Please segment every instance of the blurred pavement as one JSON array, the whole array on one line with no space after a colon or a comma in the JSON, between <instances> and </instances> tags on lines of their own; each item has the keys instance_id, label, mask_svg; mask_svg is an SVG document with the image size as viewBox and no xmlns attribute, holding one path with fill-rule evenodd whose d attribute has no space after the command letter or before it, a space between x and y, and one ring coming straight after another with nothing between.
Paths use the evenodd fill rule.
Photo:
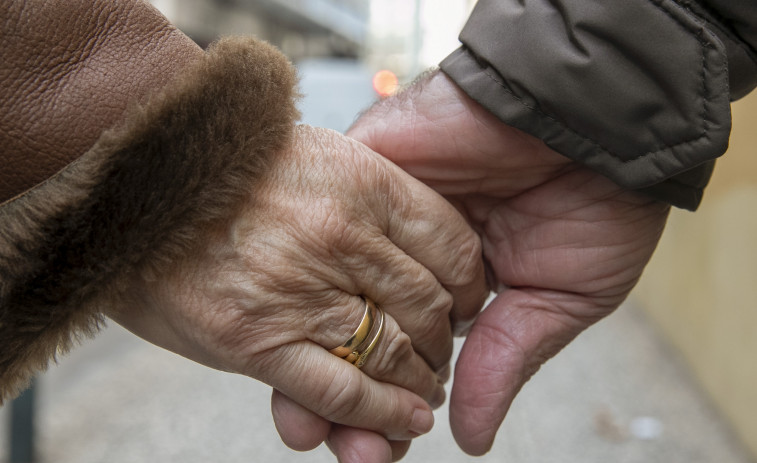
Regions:
<instances>
[{"instance_id":1,"label":"blurred pavement","mask_svg":"<svg viewBox=\"0 0 757 463\"><path fill-rule=\"evenodd\" d=\"M752 463L693 381L673 351L661 340L638 309L628 305L586 332L547 365L527 384L514 403L491 453L481 458L468 457L455 446L447 421L446 405L437 412L437 424L430 434L417 438L403 462L541 462ZM269 412L269 387L253 380L207 369L142 341L114 325L64 359L40 380L38 427L39 463L86 463L329 462L336 461L323 446L312 453L297 453L286 448L277 437ZM7 458L7 409L0 409L0 462Z\"/></svg>"}]
</instances>

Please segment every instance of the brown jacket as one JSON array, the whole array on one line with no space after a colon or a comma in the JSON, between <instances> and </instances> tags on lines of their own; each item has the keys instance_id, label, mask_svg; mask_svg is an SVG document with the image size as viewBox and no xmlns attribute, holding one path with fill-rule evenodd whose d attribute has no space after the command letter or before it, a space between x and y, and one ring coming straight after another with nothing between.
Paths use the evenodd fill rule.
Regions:
<instances>
[{"instance_id":1,"label":"brown jacket","mask_svg":"<svg viewBox=\"0 0 757 463\"><path fill-rule=\"evenodd\" d=\"M18 24L17 30L3 30L1 135L4 167L0 174L0 353L0 402L18 392L33 374L82 337L95 333L104 311L120 297L135 276L160 275L203 243L207 230L232 216L265 170L269 157L288 145L297 115L295 107L295 74L289 62L274 47L249 39L226 39L203 54L145 2L123 1L91 2L12 2L2 24ZM50 4L77 11L70 23L45 29L58 19ZM173 52L169 62L157 62L148 45L157 39L153 53ZM70 100L79 91L78 104L61 105ZM110 66L96 66L103 55ZM4 46L14 40L17 47ZM119 40L124 30L128 39Z\"/></svg>"},{"instance_id":2,"label":"brown jacket","mask_svg":"<svg viewBox=\"0 0 757 463\"><path fill-rule=\"evenodd\" d=\"M730 101L744 96L757 85L757 1L734 0L480 0L460 36L463 46L441 64L442 69L468 93L503 121L540 138L557 151L592 168L628 189L640 189L673 205L689 209L697 208L717 157L726 151L730 132Z\"/></svg>"}]
</instances>

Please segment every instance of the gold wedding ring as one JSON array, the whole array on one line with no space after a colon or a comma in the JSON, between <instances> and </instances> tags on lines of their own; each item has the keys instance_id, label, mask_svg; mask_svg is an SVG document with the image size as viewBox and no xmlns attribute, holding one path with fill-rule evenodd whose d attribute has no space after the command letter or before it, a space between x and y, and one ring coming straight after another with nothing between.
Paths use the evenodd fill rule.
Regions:
<instances>
[{"instance_id":1,"label":"gold wedding ring","mask_svg":"<svg viewBox=\"0 0 757 463\"><path fill-rule=\"evenodd\" d=\"M366 361L368 356L378 343L383 332L384 320L384 312L372 301L366 297L362 297L365 302L365 313L358 327L350 338L341 346L330 350L330 353L345 360L359 368L363 366Z\"/></svg>"}]
</instances>

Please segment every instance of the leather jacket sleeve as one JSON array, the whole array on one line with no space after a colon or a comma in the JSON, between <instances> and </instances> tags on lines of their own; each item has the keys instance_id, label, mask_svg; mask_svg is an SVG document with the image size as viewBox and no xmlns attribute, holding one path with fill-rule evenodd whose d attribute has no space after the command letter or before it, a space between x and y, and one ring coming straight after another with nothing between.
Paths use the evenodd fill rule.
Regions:
<instances>
[{"instance_id":1,"label":"leather jacket sleeve","mask_svg":"<svg viewBox=\"0 0 757 463\"><path fill-rule=\"evenodd\" d=\"M0 170L0 204L44 181L89 149L104 129L120 121L128 105L141 101L152 91L165 85L177 72L202 55L202 50L172 25L147 2L136 0L74 0L62 2L7 0L0 9L0 141L3 166Z\"/></svg>"},{"instance_id":2,"label":"leather jacket sleeve","mask_svg":"<svg viewBox=\"0 0 757 463\"><path fill-rule=\"evenodd\" d=\"M463 45L441 63L441 67L464 91L505 122L544 140L551 148L599 172L624 187L642 191L678 207L696 210L713 168L714 160L725 152L730 134L730 102L750 92L757 84L757 3L738 0L601 0L480 0L459 37Z\"/></svg>"},{"instance_id":3,"label":"leather jacket sleeve","mask_svg":"<svg viewBox=\"0 0 757 463\"><path fill-rule=\"evenodd\" d=\"M255 182L263 176L274 155L290 145L297 116L295 70L276 48L254 39L223 39L204 53L145 2L132 0L72 2L14 1L0 9L3 83L0 89L0 139L2 143L0 179L0 263L0 403L18 393L39 370L82 338L94 334L104 318L102 314L135 290L140 275L163 275L202 249L210 231L227 222L248 200ZM69 10L64 20L53 14L55 8Z\"/></svg>"}]
</instances>

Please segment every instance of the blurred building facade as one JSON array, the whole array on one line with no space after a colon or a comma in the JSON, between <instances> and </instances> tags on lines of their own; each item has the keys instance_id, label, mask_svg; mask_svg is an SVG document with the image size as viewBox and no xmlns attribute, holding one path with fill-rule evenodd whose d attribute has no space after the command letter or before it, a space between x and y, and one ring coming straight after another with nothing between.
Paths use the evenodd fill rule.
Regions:
<instances>
[{"instance_id":1,"label":"blurred building facade","mask_svg":"<svg viewBox=\"0 0 757 463\"><path fill-rule=\"evenodd\" d=\"M694 375L757 459L757 312L757 215L755 209L757 196L757 92L732 104L733 126L729 150L718 162L700 208L695 213L673 210L660 243L634 295L684 357Z\"/></svg>"},{"instance_id":2,"label":"blurred building facade","mask_svg":"<svg viewBox=\"0 0 757 463\"><path fill-rule=\"evenodd\" d=\"M406 81L425 69L435 65L459 45L457 36L476 0L150 0L154 5L185 33L204 47L220 36L234 34L253 35L273 43L295 62L316 58L335 58L360 60L371 70L389 69Z\"/></svg>"},{"instance_id":3,"label":"blurred building facade","mask_svg":"<svg viewBox=\"0 0 757 463\"><path fill-rule=\"evenodd\" d=\"M151 0L176 26L203 47L224 35L252 35L276 45L297 65L300 75L300 90L304 96L299 103L303 123L343 131L350 126L357 114L384 94L372 84L374 74L383 70L391 71L402 84L411 81L417 74L436 64L458 46L457 33L462 27L475 0Z\"/></svg>"},{"instance_id":4,"label":"blurred building facade","mask_svg":"<svg viewBox=\"0 0 757 463\"><path fill-rule=\"evenodd\" d=\"M369 22L370 0L151 0L152 4L167 16L176 26L202 46L206 46L220 36L233 34L252 35L268 41L279 47L294 61L308 57L339 57L356 58L362 54L367 42Z\"/></svg>"}]
</instances>

